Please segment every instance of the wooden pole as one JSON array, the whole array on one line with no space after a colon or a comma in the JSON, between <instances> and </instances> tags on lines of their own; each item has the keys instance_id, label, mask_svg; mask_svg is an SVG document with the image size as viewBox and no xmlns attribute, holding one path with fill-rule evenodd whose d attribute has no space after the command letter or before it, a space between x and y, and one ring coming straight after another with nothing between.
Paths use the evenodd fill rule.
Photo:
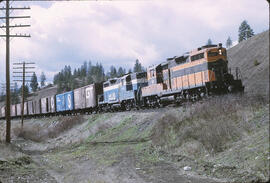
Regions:
<instances>
[{"instance_id":1,"label":"wooden pole","mask_svg":"<svg viewBox=\"0 0 270 183\"><path fill-rule=\"evenodd\" d=\"M9 21L9 0L6 0L6 143L10 143L11 141L10 133L11 129L11 125L10 108L10 38Z\"/></svg>"},{"instance_id":2,"label":"wooden pole","mask_svg":"<svg viewBox=\"0 0 270 183\"><path fill-rule=\"evenodd\" d=\"M24 95L25 81L25 62L23 62L23 75L22 90L22 100L21 115L21 128L23 128L24 116Z\"/></svg>"}]
</instances>

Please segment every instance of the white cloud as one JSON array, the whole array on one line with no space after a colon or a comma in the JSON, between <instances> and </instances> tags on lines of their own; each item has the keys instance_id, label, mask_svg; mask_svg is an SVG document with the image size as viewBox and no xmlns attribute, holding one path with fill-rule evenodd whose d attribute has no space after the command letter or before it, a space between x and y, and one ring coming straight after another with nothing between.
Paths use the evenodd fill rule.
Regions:
<instances>
[{"instance_id":1,"label":"white cloud","mask_svg":"<svg viewBox=\"0 0 270 183\"><path fill-rule=\"evenodd\" d=\"M132 67L136 58L137 58L146 66L164 61L168 57L181 54L206 43L207 39L211 38L213 42L225 42L228 36L235 40L237 39L237 35L238 27L245 18L256 32L268 29L268 6L266 1L226 0L216 0L218 1L206 0L203 1L195 0L184 1L186 0L156 1L132 1L96 2L56 2L47 6L41 6L37 3L31 6L29 13L25 12L19 14L30 14L32 18L30 19L31 28L22 32L30 32L32 37L28 40L22 39L15 39L12 41L11 54L12 61L24 60L37 62L38 72L44 71L50 80L65 64L78 67L86 60L100 61L106 68L110 65ZM4 47L4 42L0 41L0 63L3 66L5 56ZM0 68L0 81L4 81L4 66Z\"/></svg>"}]
</instances>

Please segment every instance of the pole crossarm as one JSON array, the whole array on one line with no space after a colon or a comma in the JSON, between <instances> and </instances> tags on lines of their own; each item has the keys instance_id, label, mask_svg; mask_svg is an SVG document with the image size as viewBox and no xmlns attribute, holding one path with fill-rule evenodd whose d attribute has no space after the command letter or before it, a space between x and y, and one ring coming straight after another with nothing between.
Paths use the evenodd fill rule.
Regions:
<instances>
[{"instance_id":1,"label":"pole crossarm","mask_svg":"<svg viewBox=\"0 0 270 183\"><path fill-rule=\"evenodd\" d=\"M18 82L23 82L23 80L12 80ZM32 82L29 80L25 80L25 82Z\"/></svg>"},{"instance_id":2,"label":"pole crossarm","mask_svg":"<svg viewBox=\"0 0 270 183\"><path fill-rule=\"evenodd\" d=\"M27 71L25 73L36 73L33 71L34 72ZM23 73L24 72L12 72L15 74L19 73Z\"/></svg>"},{"instance_id":3,"label":"pole crossarm","mask_svg":"<svg viewBox=\"0 0 270 183\"><path fill-rule=\"evenodd\" d=\"M9 35L9 37L17 37L15 38L23 37L27 37L28 38L32 36L30 35ZM0 37L6 37L6 35L0 35Z\"/></svg>"},{"instance_id":4,"label":"pole crossarm","mask_svg":"<svg viewBox=\"0 0 270 183\"><path fill-rule=\"evenodd\" d=\"M21 63L13 63L13 65L21 65L26 64L24 65L31 64L36 64L33 62L23 62Z\"/></svg>"},{"instance_id":5,"label":"pole crossarm","mask_svg":"<svg viewBox=\"0 0 270 183\"><path fill-rule=\"evenodd\" d=\"M22 76L16 75L14 75L12 76L18 78L24 77ZM31 76L24 76L25 77L33 77Z\"/></svg>"},{"instance_id":6,"label":"pole crossarm","mask_svg":"<svg viewBox=\"0 0 270 183\"><path fill-rule=\"evenodd\" d=\"M22 68L29 69L35 69L35 67L17 67L12 69L24 69Z\"/></svg>"},{"instance_id":7,"label":"pole crossarm","mask_svg":"<svg viewBox=\"0 0 270 183\"><path fill-rule=\"evenodd\" d=\"M28 7L14 7L16 8L13 7L8 8L11 10L29 10L32 8ZM0 10L6 10L6 8L5 7L1 7Z\"/></svg>"},{"instance_id":8,"label":"pole crossarm","mask_svg":"<svg viewBox=\"0 0 270 183\"><path fill-rule=\"evenodd\" d=\"M31 16L15 16L11 17L8 18L12 19L25 18L31 18ZM6 17L0 17L0 21L2 19L6 19Z\"/></svg>"},{"instance_id":9,"label":"pole crossarm","mask_svg":"<svg viewBox=\"0 0 270 183\"><path fill-rule=\"evenodd\" d=\"M8 27L13 28L19 28L26 27L30 27L32 25L12 25ZM6 26L0 26L0 28L6 28Z\"/></svg>"}]
</instances>

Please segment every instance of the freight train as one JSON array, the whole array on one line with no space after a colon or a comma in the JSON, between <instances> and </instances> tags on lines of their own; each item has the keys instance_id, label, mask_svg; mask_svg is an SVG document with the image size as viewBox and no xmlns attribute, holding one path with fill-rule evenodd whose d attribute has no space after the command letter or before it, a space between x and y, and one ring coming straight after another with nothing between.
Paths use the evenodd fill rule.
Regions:
<instances>
[{"instance_id":1,"label":"freight train","mask_svg":"<svg viewBox=\"0 0 270 183\"><path fill-rule=\"evenodd\" d=\"M244 92L244 87L241 80L239 69L235 68L234 74L228 67L228 63L226 49L222 47L222 43L217 45L206 45L184 54L181 56L176 56L172 58L168 58L165 62L149 67L146 72L134 73L130 73L118 78L113 78L101 83L96 83L86 86L64 93L46 97L36 100L24 102L24 115L28 117L81 114L88 113L105 111L126 110L130 110L133 108L138 108L157 107L172 103L180 103L187 100L197 100L205 96L219 94L238 92ZM22 104L11 105L11 118L20 117ZM0 117L4 120L6 109L4 105L1 109Z\"/></svg>"}]
</instances>

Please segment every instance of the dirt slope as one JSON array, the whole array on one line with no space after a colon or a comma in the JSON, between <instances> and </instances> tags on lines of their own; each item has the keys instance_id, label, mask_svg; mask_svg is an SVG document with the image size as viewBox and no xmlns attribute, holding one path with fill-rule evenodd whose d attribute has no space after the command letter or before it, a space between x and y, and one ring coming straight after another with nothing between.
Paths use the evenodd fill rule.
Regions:
<instances>
[{"instance_id":1,"label":"dirt slope","mask_svg":"<svg viewBox=\"0 0 270 183\"><path fill-rule=\"evenodd\" d=\"M228 50L228 59L230 67L239 67L241 71L243 82L245 86L245 91L250 95L255 95L260 94L269 97L269 30L262 33L258 34L251 38L247 40L240 43ZM256 59L259 65L256 64Z\"/></svg>"}]
</instances>

